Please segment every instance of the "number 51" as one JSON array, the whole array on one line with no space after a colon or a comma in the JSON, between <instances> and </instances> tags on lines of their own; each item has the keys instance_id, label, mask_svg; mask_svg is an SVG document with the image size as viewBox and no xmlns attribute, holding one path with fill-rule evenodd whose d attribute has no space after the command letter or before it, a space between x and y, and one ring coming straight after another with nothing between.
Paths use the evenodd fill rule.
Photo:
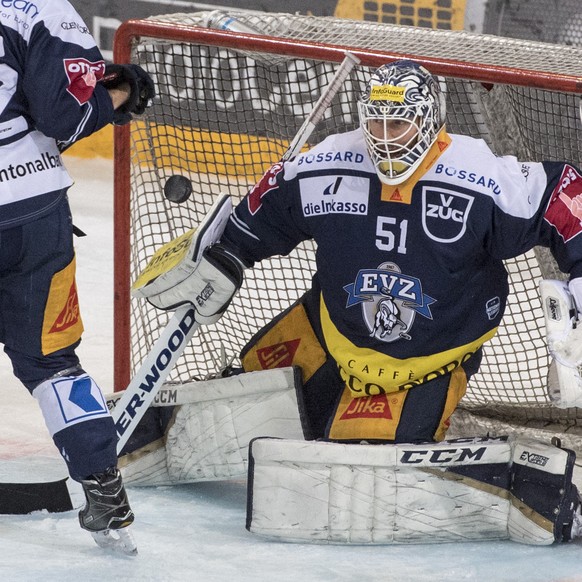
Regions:
<instances>
[{"instance_id":1,"label":"number 51","mask_svg":"<svg viewBox=\"0 0 582 582\"><path fill-rule=\"evenodd\" d=\"M403 220L397 225L397 219L390 217L377 216L376 237L375 243L377 248L383 251L392 251L396 248L396 251L401 254L407 254L406 243L408 224L408 220ZM396 247L396 240L398 236L398 242Z\"/></svg>"}]
</instances>

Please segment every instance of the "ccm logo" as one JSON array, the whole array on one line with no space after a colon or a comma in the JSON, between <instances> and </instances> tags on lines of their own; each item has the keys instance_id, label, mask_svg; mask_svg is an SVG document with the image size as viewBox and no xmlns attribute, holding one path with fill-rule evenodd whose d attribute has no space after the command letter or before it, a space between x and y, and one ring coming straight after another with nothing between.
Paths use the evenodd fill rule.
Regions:
<instances>
[{"instance_id":1,"label":"ccm logo","mask_svg":"<svg viewBox=\"0 0 582 582\"><path fill-rule=\"evenodd\" d=\"M476 449L467 447L457 448L435 450L411 450L403 452L400 462L404 464L417 464L421 463L438 464L456 462L468 462L481 460L486 451L486 447L480 447Z\"/></svg>"}]
</instances>

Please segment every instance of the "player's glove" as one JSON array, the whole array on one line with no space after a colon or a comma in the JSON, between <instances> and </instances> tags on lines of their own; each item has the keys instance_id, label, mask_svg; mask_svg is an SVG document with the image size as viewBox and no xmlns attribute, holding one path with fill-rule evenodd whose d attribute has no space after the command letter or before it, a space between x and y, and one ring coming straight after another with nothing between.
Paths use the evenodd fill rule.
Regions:
<instances>
[{"instance_id":1,"label":"player's glove","mask_svg":"<svg viewBox=\"0 0 582 582\"><path fill-rule=\"evenodd\" d=\"M548 381L548 391L551 401L560 408L578 407L582 406L582 320L580 316L579 307L582 303L582 278L576 278L567 283L562 281L552 280L540 280L540 289L546 326L548 347L554 361L550 365Z\"/></svg>"},{"instance_id":2,"label":"player's glove","mask_svg":"<svg viewBox=\"0 0 582 582\"><path fill-rule=\"evenodd\" d=\"M130 122L132 118L132 114L140 115L144 113L146 108L155 95L155 88L153 80L149 75L141 66L134 64L110 64L106 66L104 75L101 82L107 89L114 89L125 83L129 84L130 90L130 94L128 100L122 105L115 110L114 115L113 123L117 125L123 125Z\"/></svg>"},{"instance_id":3,"label":"player's glove","mask_svg":"<svg viewBox=\"0 0 582 582\"><path fill-rule=\"evenodd\" d=\"M582 289L582 279L573 279L570 283L554 280L540 280L540 290L542 298L547 333L548 345L551 355L561 364L572 368L576 368L582 365L582 319L580 315L578 294Z\"/></svg>"},{"instance_id":4,"label":"player's glove","mask_svg":"<svg viewBox=\"0 0 582 582\"><path fill-rule=\"evenodd\" d=\"M159 309L172 310L186 303L191 303L196 311L195 319L197 323L204 325L215 323L222 315L227 308L235 294L241 286L243 279L243 266L237 257L219 244L213 244L204 250L201 258L190 275L169 288L155 295L151 295L147 297L148 302Z\"/></svg>"},{"instance_id":5,"label":"player's glove","mask_svg":"<svg viewBox=\"0 0 582 582\"><path fill-rule=\"evenodd\" d=\"M213 206L197 229L190 230L159 248L131 288L133 296L142 297L159 309L172 310L186 303L192 304L196 310L195 320L200 324L211 324L219 319L242 284L244 264L232 251L217 243L225 228L232 210L232 202L230 196L224 194L219 196Z\"/></svg>"}]
</instances>

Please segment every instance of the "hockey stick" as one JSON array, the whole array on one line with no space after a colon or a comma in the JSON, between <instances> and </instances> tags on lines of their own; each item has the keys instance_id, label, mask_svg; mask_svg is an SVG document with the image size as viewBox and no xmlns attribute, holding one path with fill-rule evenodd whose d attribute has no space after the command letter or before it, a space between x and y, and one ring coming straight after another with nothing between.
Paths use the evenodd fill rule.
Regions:
<instances>
[{"instance_id":1,"label":"hockey stick","mask_svg":"<svg viewBox=\"0 0 582 582\"><path fill-rule=\"evenodd\" d=\"M361 60L350 52L346 52L343 61L341 62L332 79L320 96L318 100L298 131L286 151L282 156L281 161L286 161L297 155L301 149L307 142L317 123L319 122L330 105L333 98L341 87L353 69Z\"/></svg>"},{"instance_id":2,"label":"hockey stick","mask_svg":"<svg viewBox=\"0 0 582 582\"><path fill-rule=\"evenodd\" d=\"M156 396L166 378L199 326L194 319L195 309L189 305L177 309L151 350L112 411L118 437L117 451L119 455L144 414ZM330 82L324 90L308 116L303 123L281 159L283 161L289 160L297 154L305 144L345 80L353 69L361 61L354 55L346 51L344 58Z\"/></svg>"},{"instance_id":3,"label":"hockey stick","mask_svg":"<svg viewBox=\"0 0 582 582\"><path fill-rule=\"evenodd\" d=\"M182 306L175 311L161 335L156 341L148 355L116 404L112 414L118 436L117 450L118 456L144 414L153 401L166 378L199 326L194 319L195 309L191 306Z\"/></svg>"}]
</instances>

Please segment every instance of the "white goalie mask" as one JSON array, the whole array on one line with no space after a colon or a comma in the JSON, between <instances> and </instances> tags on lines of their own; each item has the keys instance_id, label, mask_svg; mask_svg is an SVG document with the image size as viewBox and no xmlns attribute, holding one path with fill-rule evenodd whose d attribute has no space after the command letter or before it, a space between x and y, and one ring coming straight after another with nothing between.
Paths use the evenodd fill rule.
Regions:
<instances>
[{"instance_id":1,"label":"white goalie mask","mask_svg":"<svg viewBox=\"0 0 582 582\"><path fill-rule=\"evenodd\" d=\"M400 184L410 177L419 165L436 139L445 122L446 109L445 98L436 79L422 66L410 60L399 60L381 67L373 73L364 93L358 101L358 111L360 124L364 133L368 151L381 181L389 185Z\"/></svg>"}]
</instances>

